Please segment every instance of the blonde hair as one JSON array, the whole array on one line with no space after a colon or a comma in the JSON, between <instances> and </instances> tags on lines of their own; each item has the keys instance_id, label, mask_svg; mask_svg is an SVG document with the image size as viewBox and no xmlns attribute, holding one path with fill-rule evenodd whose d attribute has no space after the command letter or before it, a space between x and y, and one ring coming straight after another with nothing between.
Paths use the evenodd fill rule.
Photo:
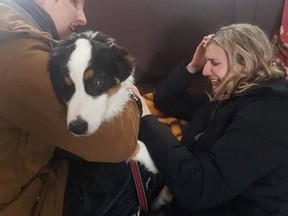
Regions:
<instances>
[{"instance_id":1,"label":"blonde hair","mask_svg":"<svg viewBox=\"0 0 288 216\"><path fill-rule=\"evenodd\" d=\"M286 76L285 72L276 67L275 63L272 62L273 53L271 45L265 33L257 26L249 24L235 24L220 28L211 39L207 45L213 43L223 48L227 56L229 64L227 73L224 77L219 87L214 92L211 99L221 101L229 98L234 94L240 94L249 88L269 79L283 78Z\"/></svg>"}]
</instances>

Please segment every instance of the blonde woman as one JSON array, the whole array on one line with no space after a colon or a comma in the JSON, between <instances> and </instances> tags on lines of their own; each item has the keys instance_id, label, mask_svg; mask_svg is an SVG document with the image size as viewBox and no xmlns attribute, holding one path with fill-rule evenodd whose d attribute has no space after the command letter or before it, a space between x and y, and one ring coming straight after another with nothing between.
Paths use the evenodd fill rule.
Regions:
<instances>
[{"instance_id":1,"label":"blonde woman","mask_svg":"<svg viewBox=\"0 0 288 216\"><path fill-rule=\"evenodd\" d=\"M172 74L160 85L155 94L155 104L162 112L191 121L183 135L181 143L172 135L170 131L153 117L145 105L140 127L140 138L146 145L165 182L168 186L174 198L171 205L171 215L192 216L208 216L213 215L230 216L250 216L287 215L288 209L288 139L286 114L288 109L288 83L284 78L286 73L276 68L272 61L272 50L268 39L263 31L259 27L248 24L235 24L222 28L214 34L204 37L197 49L190 63L185 67L179 67L179 70ZM185 93L194 74L202 70L203 75L210 81L212 90L210 94L196 95L189 95Z\"/></svg>"}]
</instances>

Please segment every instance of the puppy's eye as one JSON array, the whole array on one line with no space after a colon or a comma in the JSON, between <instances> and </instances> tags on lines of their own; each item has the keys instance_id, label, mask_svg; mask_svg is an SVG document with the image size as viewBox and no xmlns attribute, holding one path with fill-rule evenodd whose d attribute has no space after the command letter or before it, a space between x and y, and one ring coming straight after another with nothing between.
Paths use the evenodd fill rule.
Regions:
<instances>
[{"instance_id":1,"label":"puppy's eye","mask_svg":"<svg viewBox=\"0 0 288 216\"><path fill-rule=\"evenodd\" d=\"M91 83L91 85L97 87L101 86L101 81L99 80L92 80Z\"/></svg>"},{"instance_id":2,"label":"puppy's eye","mask_svg":"<svg viewBox=\"0 0 288 216\"><path fill-rule=\"evenodd\" d=\"M106 85L106 81L102 78L93 78L95 79L91 79L84 81L85 89L85 90L89 95L96 96L102 94L104 90Z\"/></svg>"},{"instance_id":3,"label":"puppy's eye","mask_svg":"<svg viewBox=\"0 0 288 216\"><path fill-rule=\"evenodd\" d=\"M104 85L104 80L100 79L90 79L92 80L88 81L86 86L92 90L93 91L97 91L101 90Z\"/></svg>"}]
</instances>

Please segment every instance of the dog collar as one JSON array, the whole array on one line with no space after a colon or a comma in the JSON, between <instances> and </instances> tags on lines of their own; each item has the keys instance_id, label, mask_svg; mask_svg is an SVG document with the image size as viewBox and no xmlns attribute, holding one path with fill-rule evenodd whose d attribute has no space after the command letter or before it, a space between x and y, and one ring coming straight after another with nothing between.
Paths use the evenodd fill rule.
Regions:
<instances>
[{"instance_id":1,"label":"dog collar","mask_svg":"<svg viewBox=\"0 0 288 216\"><path fill-rule=\"evenodd\" d=\"M139 110L140 116L142 116L143 112L141 99L137 96L139 95L137 95L133 92L129 92L129 95L131 99L133 99L136 103Z\"/></svg>"}]
</instances>

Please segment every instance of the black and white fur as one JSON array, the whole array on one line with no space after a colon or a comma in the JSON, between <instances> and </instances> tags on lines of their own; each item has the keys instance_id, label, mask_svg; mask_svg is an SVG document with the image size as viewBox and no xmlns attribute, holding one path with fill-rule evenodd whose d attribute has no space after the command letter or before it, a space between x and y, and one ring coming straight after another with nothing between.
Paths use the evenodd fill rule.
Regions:
<instances>
[{"instance_id":1,"label":"black and white fur","mask_svg":"<svg viewBox=\"0 0 288 216\"><path fill-rule=\"evenodd\" d=\"M132 58L125 49L117 45L114 40L99 32L88 31L83 33L76 34L68 39L59 42L53 50L49 64L50 77L53 88L59 101L67 106L67 125L70 131L76 136L88 136L96 132L103 122L108 122L116 116L120 114L127 103L131 99L129 95L130 89L133 84L133 76L134 64ZM144 144L140 141L138 141L140 149L137 155L133 158L145 166L147 170L154 174L159 173L151 158Z\"/></svg>"}]
</instances>

